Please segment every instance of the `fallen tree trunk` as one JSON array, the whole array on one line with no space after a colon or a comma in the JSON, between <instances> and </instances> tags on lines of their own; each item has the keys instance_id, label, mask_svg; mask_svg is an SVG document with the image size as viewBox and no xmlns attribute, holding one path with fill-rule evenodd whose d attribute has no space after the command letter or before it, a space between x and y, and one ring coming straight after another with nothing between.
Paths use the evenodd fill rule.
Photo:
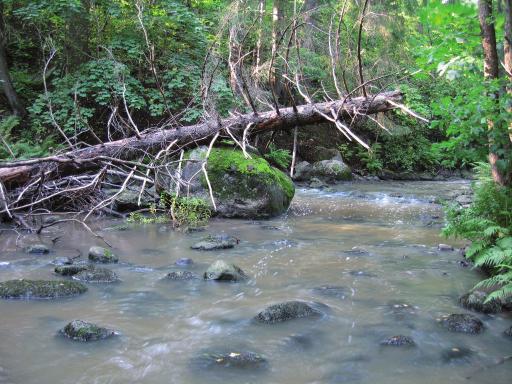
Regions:
<instances>
[{"instance_id":1,"label":"fallen tree trunk","mask_svg":"<svg viewBox=\"0 0 512 384\"><path fill-rule=\"evenodd\" d=\"M240 115L217 121L209 121L176 129L156 130L143 134L139 138L132 137L76 150L70 151L61 155L16 162L0 163L0 180L8 190L21 186L37 175L43 176L45 182L50 180L69 175L73 175L100 168L105 162L113 159L126 160L133 159L148 153L155 153L164 148L170 143L175 141L176 145L185 146L195 142L203 140L227 128L233 133L239 133L250 126L250 134L287 129L315 124L337 115L339 120L348 119L358 115L368 115L386 111L396 108L396 102L401 101L402 95L398 90L367 97L360 97L321 103L302 105L295 108L281 108L279 112L273 111Z\"/></svg>"}]
</instances>

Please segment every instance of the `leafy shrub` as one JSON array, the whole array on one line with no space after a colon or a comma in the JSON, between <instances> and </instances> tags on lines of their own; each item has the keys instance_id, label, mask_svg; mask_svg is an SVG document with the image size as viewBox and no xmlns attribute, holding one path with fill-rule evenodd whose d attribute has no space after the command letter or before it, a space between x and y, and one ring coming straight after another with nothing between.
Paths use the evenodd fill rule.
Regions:
<instances>
[{"instance_id":1,"label":"leafy shrub","mask_svg":"<svg viewBox=\"0 0 512 384\"><path fill-rule=\"evenodd\" d=\"M454 206L447 208L447 224L443 231L444 235L464 238L473 241L466 252L466 257L474 262L476 267L482 267L491 272L492 276L479 283L476 287L487 287L493 290L487 300L512 296L512 189L497 185L492 179L489 164L480 162L477 167L478 180L473 186L475 197L471 206L465 209Z\"/></svg>"},{"instance_id":2,"label":"leafy shrub","mask_svg":"<svg viewBox=\"0 0 512 384\"><path fill-rule=\"evenodd\" d=\"M211 210L208 204L204 199L196 197L179 196L171 195L165 192L161 195L162 201L166 208L168 208L170 213L175 221L176 224L182 227L198 227L207 224L212 214Z\"/></svg>"}]
</instances>

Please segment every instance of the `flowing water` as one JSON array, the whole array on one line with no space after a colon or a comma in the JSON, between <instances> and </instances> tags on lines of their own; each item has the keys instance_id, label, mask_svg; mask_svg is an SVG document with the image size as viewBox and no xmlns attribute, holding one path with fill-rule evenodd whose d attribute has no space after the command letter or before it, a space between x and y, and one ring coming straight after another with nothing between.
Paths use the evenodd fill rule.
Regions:
<instances>
[{"instance_id":1,"label":"flowing water","mask_svg":"<svg viewBox=\"0 0 512 384\"><path fill-rule=\"evenodd\" d=\"M345 184L328 191L298 189L288 215L265 222L215 219L209 224L208 232L230 234L240 239L240 244L232 250L205 252L191 250L190 246L206 234L199 232L185 234L170 230L163 224L131 225L125 230L114 227L123 221L105 220L94 225L114 247L122 262L112 267L122 280L119 284L90 285L87 293L79 297L52 301L0 301L0 381L21 384L108 383L373 383L467 383L504 383L510 382L512 367L511 361L493 366L501 357L512 354L512 343L501 334L512 322L509 315L479 316L485 323L485 331L477 336L449 333L435 321L443 314L468 312L457 306L457 298L479 280L477 273L459 265L459 252L438 252L437 244L448 241L439 236L443 210L434 200L468 184L461 182L381 182ZM0 281L16 278L57 278L49 262L57 256L86 255L89 245L103 245L81 227L68 224L45 232L44 241L61 235L50 255L32 257L22 253L20 240L14 232L5 231L1 233ZM167 272L181 269L173 265L176 259L190 256L196 263L188 269L201 274L212 261L220 258L237 264L251 277L244 283L160 280ZM305 319L270 325L257 324L250 319L267 305L293 299L320 302L326 305L324 318L312 320ZM254 351L269 360L265 370L210 369L198 362L198 357L207 352ZM122 334L114 339L84 344L56 336L57 331L72 319L82 319L118 329ZM398 334L411 336L417 344L412 348L381 347L380 340ZM450 359L445 356L453 347L469 353L465 357ZM324 286L338 287L327 291L318 288Z\"/></svg>"}]
</instances>

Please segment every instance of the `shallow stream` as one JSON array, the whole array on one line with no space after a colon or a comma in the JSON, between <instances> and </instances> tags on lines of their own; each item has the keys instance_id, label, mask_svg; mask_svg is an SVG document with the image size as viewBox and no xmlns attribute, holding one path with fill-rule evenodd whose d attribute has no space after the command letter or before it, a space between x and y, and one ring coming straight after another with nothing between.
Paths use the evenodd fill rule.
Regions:
<instances>
[{"instance_id":1,"label":"shallow stream","mask_svg":"<svg viewBox=\"0 0 512 384\"><path fill-rule=\"evenodd\" d=\"M503 337L503 331L512 325L511 315L477 315L485 323L485 332L475 336L451 333L441 327L435 320L445 313L470 313L458 306L457 299L479 280L478 272L459 266L459 252L437 251L437 245L449 241L438 236L443 220L442 207L434 202L461 188L468 188L465 181L447 182L387 182L342 184L332 190L298 189L288 215L264 222L216 219L210 223L206 233L224 233L241 239L234 249L206 252L190 249L206 232L180 233L160 224L125 226L122 220L99 220L94 226L113 246L120 259L119 265L109 266L123 279L119 284L89 285L89 291L82 296L52 301L0 301L0 383L30 384L129 383L161 384L166 383L376 383L380 384L465 383L510 383L512 361L493 366L502 356L512 355L512 341ZM50 228L42 238L28 240L51 244L50 239L60 236L49 255L33 256L25 254L16 233L4 230L0 236L0 281L18 278L44 279L57 278L50 262L58 256L86 255L90 245L104 245L77 224ZM186 269L202 274L211 262L220 258L238 265L251 277L244 283L161 280L166 273L184 268L175 266L174 261L185 256L196 262ZM254 323L251 318L270 304L293 299L320 302L327 305L324 318L296 320L280 324L264 325ZM262 370L209 369L196 361L204 352L253 351L267 358L268 366ZM78 343L56 336L57 331L72 319L81 319L118 329L121 336L96 343ZM379 346L381 339L398 334L411 336L417 344L412 349ZM455 348L466 352L465 356L454 358L450 352ZM451 241L456 247L465 244Z\"/></svg>"}]
</instances>

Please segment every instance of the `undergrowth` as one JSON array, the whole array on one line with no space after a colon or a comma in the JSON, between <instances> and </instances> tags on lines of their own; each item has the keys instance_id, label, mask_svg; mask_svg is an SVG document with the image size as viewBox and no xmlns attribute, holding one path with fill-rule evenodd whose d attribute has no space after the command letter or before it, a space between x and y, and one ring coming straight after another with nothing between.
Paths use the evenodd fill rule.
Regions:
<instances>
[{"instance_id":1,"label":"undergrowth","mask_svg":"<svg viewBox=\"0 0 512 384\"><path fill-rule=\"evenodd\" d=\"M473 186L475 197L470 207L466 208L451 206L447 208L447 224L443 231L444 235L468 239L472 242L466 251L466 258L474 262L475 267L480 267L490 272L491 276L477 284L475 288L485 288L493 291L486 300L499 299L505 299L512 296L512 189L498 185L492 179L489 163L479 163L476 168L477 180Z\"/></svg>"}]
</instances>

